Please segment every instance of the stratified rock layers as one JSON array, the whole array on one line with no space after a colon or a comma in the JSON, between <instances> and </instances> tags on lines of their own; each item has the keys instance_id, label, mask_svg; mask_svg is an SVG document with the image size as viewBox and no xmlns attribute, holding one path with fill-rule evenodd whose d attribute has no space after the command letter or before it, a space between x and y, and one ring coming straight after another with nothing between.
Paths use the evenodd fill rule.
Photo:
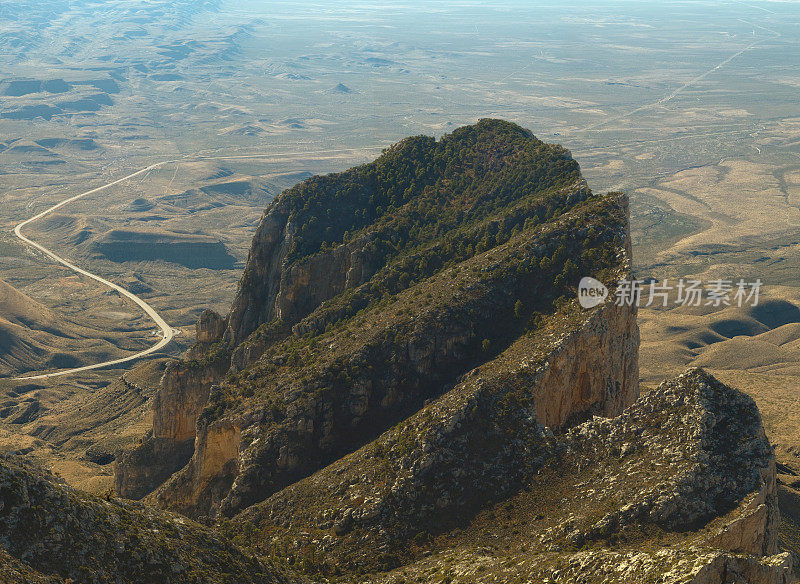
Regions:
<instances>
[{"instance_id":1,"label":"stratified rock layers","mask_svg":"<svg viewBox=\"0 0 800 584\"><path fill-rule=\"evenodd\" d=\"M463 374L509 345L516 336L536 329L557 298L575 293L570 289L579 270L605 273L610 285L629 270L627 203L623 196L594 197L580 176L577 164L563 148L542 143L526 130L499 120L485 120L438 140L416 136L398 144L373 163L330 177L316 177L280 195L266 211L257 231L237 294L227 318L205 311L198 324L198 347L165 374L154 404L154 430L139 448L118 460L116 478L117 492L128 497L144 497L180 469L151 499L159 505L195 516L231 515L354 450L451 388ZM549 425L562 426L590 413L615 414L635 397L637 381L635 309L626 306L603 326L602 320L569 350L554 353L551 376L539 383L538 419ZM216 439L231 436L245 445L219 444ZM620 361L610 358L614 351L624 355Z\"/></svg>"},{"instance_id":2,"label":"stratified rock layers","mask_svg":"<svg viewBox=\"0 0 800 584\"><path fill-rule=\"evenodd\" d=\"M524 232L507 243L462 263L457 274L442 273L399 295L395 303L376 313L376 322L359 328L357 343L351 343L347 331L321 334L317 344L329 347L350 344L332 360L327 350L311 354L308 368L274 365L283 357L268 351L247 374L261 379L282 410L278 420L272 412L276 402L250 402L234 414L200 420L193 460L152 496L158 505L194 516L220 513L230 516L325 466L416 411L426 399L436 398L486 357L474 346L484 339L497 344L509 342L504 326L514 327L515 298L522 298L527 303L548 290L550 275L541 276L537 268L528 278L520 275L521 260L539 266L548 249L562 245L580 255L586 234L565 225L581 225L586 230L593 220L603 225L603 237L614 243L616 277L628 273L626 200L620 196L599 197L554 223L527 236ZM608 304L586 313L572 304L564 311L578 316L559 320L560 326L547 336L541 330L529 335L546 348L540 359L540 372L527 388L536 401L534 419L544 425L560 428L594 414L614 416L638 396L638 332L635 306ZM425 290L438 290L438 296L414 312L408 309ZM232 436L248 436L248 444L239 449L217 441ZM407 331L400 341L397 331ZM209 465L221 472L208 472Z\"/></svg>"}]
</instances>

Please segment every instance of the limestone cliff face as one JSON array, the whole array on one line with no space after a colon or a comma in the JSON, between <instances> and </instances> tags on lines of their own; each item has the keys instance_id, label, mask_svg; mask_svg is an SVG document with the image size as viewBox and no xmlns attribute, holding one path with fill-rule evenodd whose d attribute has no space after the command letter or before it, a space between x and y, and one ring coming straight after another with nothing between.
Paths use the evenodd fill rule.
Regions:
<instances>
[{"instance_id":1,"label":"limestone cliff face","mask_svg":"<svg viewBox=\"0 0 800 584\"><path fill-rule=\"evenodd\" d=\"M228 366L225 362L213 364L196 364L174 363L168 366L161 380L160 387L153 399L153 429L137 448L118 459L115 468L115 490L121 496L133 499L140 499L152 491L188 462L194 450L197 419L207 403L211 386L219 381Z\"/></svg>"},{"instance_id":2,"label":"limestone cliff face","mask_svg":"<svg viewBox=\"0 0 800 584\"><path fill-rule=\"evenodd\" d=\"M780 518L777 496L775 461L771 458L766 466L759 469L760 485L757 490L747 495L740 503L735 517L727 521L707 539L707 545L737 553L751 554L757 556L771 556L778 553L778 529Z\"/></svg>"},{"instance_id":3,"label":"limestone cliff face","mask_svg":"<svg viewBox=\"0 0 800 584\"><path fill-rule=\"evenodd\" d=\"M217 313L211 310L204 310L199 317L196 327L196 342L200 344L208 344L216 342L223 336L227 324L224 318Z\"/></svg>"},{"instance_id":4,"label":"limestone cliff face","mask_svg":"<svg viewBox=\"0 0 800 584\"><path fill-rule=\"evenodd\" d=\"M237 345L261 324L271 320L275 312L274 299L280 286L282 274L281 266L287 254L291 242L293 227L288 221L289 210L287 204L278 198L268 209L261 221L254 237L248 258L246 270L240 281L239 290L230 311L229 326L225 336L232 345Z\"/></svg>"},{"instance_id":5,"label":"limestone cliff face","mask_svg":"<svg viewBox=\"0 0 800 584\"><path fill-rule=\"evenodd\" d=\"M608 302L593 314L591 318L582 326L566 333L564 337L555 342L545 364L541 366L531 389L535 400L536 418L539 423L547 427L560 428L582 416L600 415L606 417L614 417L638 398L638 357L639 333L636 318L637 311L635 306L618 306L612 302Z\"/></svg>"},{"instance_id":6,"label":"limestone cliff face","mask_svg":"<svg viewBox=\"0 0 800 584\"><path fill-rule=\"evenodd\" d=\"M287 252L291 249L296 227L288 218L288 212L280 200L265 214L254 237L246 268L235 299L232 305L225 339L235 345L239 344L261 325L273 320L278 320L291 324L298 322L325 301L367 281L381 266L380 257L370 251L373 236L368 234L328 251L323 251L299 263L287 263Z\"/></svg>"},{"instance_id":7,"label":"limestone cliff face","mask_svg":"<svg viewBox=\"0 0 800 584\"><path fill-rule=\"evenodd\" d=\"M225 362L218 366L188 366L181 364L175 364L167 368L161 382L161 388L154 397L153 438L180 443L187 441L194 441L197 419L207 403L211 386L218 382L226 367Z\"/></svg>"},{"instance_id":8,"label":"limestone cliff face","mask_svg":"<svg viewBox=\"0 0 800 584\"><path fill-rule=\"evenodd\" d=\"M228 491L239 469L238 459L241 447L241 427L231 420L224 420L206 426L202 426L195 445L194 454L183 469L169 482L169 488L162 487L150 497L150 501L161 507L183 511L188 514L198 515L197 510L217 508Z\"/></svg>"},{"instance_id":9,"label":"limestone cliff face","mask_svg":"<svg viewBox=\"0 0 800 584\"><path fill-rule=\"evenodd\" d=\"M207 415L200 420L194 453L189 464L154 493L153 499L161 506L195 516L232 515L332 462L420 408L426 400L448 391L457 378L485 359L493 343L501 346L525 324L518 316L522 304L533 303L550 293L552 277L540 268L554 248L578 250L586 244L589 229L611 244L615 278L629 273L626 198L613 195L564 215L565 219L463 262L456 271L434 275L419 287L398 294L395 302L375 312L373 324L329 332L318 337L306 356L295 357L308 366L292 365L280 345L265 353L244 375L246 380L257 379L270 398L250 401L234 413L216 414L230 402L228 387L212 392ZM613 416L637 397L638 385L636 307L609 304L584 314L573 301L571 310L581 313L574 323L564 325L554 336L536 337L547 352L529 388L536 401L535 419L556 429L595 414ZM229 435L217 431L224 426L244 438L240 452L222 443ZM536 266L526 278L519 264ZM591 225L600 208L604 209L599 225ZM212 478L209 463L220 472ZM420 304L418 297L431 298Z\"/></svg>"}]
</instances>

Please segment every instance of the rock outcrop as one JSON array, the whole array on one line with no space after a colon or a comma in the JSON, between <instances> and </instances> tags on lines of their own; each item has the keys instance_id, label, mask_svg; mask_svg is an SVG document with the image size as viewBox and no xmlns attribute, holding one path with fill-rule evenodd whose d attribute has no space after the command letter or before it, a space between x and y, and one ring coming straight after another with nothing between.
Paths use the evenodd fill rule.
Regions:
<instances>
[{"instance_id":1,"label":"rock outcrop","mask_svg":"<svg viewBox=\"0 0 800 584\"><path fill-rule=\"evenodd\" d=\"M196 516L216 513L221 505L227 515L263 498L354 449L445 391L463 373L509 344L533 316L552 312L554 300L565 294L579 270L599 271L627 261L616 256L626 244L624 202L613 196L612 204L594 200L595 230L583 226L572 234L556 220L593 196L582 179L577 165L565 149L543 143L518 126L495 120L486 120L438 140L422 137L405 139L374 162L337 175L312 178L279 196L268 209L256 233L237 296L226 319L206 311L198 324L198 345L165 377L154 405L154 432L136 452L122 457L117 467L116 485L123 496L141 497L186 463L185 448L196 435L189 428L210 394L206 417L201 418L193 459L153 497L160 505ZM234 402L242 402L242 411L220 423L238 430L247 445L230 460L216 465L231 474L212 478L201 466L205 447L221 453L232 449L214 445L215 422ZM586 369L581 380L586 406L605 391ZM567 414L582 404L564 402L551 415ZM262 440L252 445L257 428L264 427ZM622 397L632 388L609 388ZM374 324L354 324L359 314ZM428 305L418 317L413 314L420 304ZM209 389L227 377L219 391ZM495 248L503 259L491 257Z\"/></svg>"},{"instance_id":2,"label":"rock outcrop","mask_svg":"<svg viewBox=\"0 0 800 584\"><path fill-rule=\"evenodd\" d=\"M201 314L196 326L196 342L202 344L211 344L221 339L226 329L227 324L224 318L217 313L211 310L204 310Z\"/></svg>"},{"instance_id":3,"label":"rock outcrop","mask_svg":"<svg viewBox=\"0 0 800 584\"><path fill-rule=\"evenodd\" d=\"M258 379L262 400L250 400L232 411L216 412L233 404L224 385L211 396L208 415L201 418L194 456L188 465L152 496L158 505L195 516L220 513L231 515L263 499L346 454L448 390L458 377L491 355L491 346L505 347L526 325L514 316L517 302L532 304L550 291L553 276L539 267L549 250L562 246L580 256L593 221L596 236L614 246L615 265L610 273L618 277L627 273L625 200L618 196L601 197L531 234L523 233L504 244L459 264L458 273L442 272L398 294L394 301L364 315L363 323L314 336L316 347L307 346L298 357L299 363L281 363L292 349L288 342L270 347L253 367L245 371L245 380ZM589 325L582 329L578 317L557 332L565 338L540 339L532 330L529 335L551 346L535 389L538 418L554 428L595 413L613 416L636 397L638 372L636 354L638 339L634 306L600 308ZM249 441L237 452L218 443L218 437L230 435L220 429L236 428ZM208 459L225 474L209 473L204 464ZM419 296L432 298L426 305L410 310ZM207 455L207 451L231 453L228 461ZM525 277L519 267L530 263L538 268ZM573 301L566 310L583 314Z\"/></svg>"},{"instance_id":4,"label":"rock outcrop","mask_svg":"<svg viewBox=\"0 0 800 584\"><path fill-rule=\"evenodd\" d=\"M263 219L254 238L248 265L237 296L231 308L228 338L234 345L244 340L261 324L274 320L295 323L310 313L323 302L365 282L382 266L378 248L370 245L374 240L373 234L367 234L351 242L315 255L304 262L287 265L287 255L292 246L295 224L288 220L289 212L285 207L287 200L280 200Z\"/></svg>"},{"instance_id":5,"label":"rock outcrop","mask_svg":"<svg viewBox=\"0 0 800 584\"><path fill-rule=\"evenodd\" d=\"M228 366L223 362L214 360L205 362L172 363L167 367L161 380L160 387L153 399L153 428L138 447L118 458L115 467L115 490L118 495L132 499L140 499L154 490L189 461L194 450L197 419L207 403L211 386L218 382Z\"/></svg>"},{"instance_id":6,"label":"rock outcrop","mask_svg":"<svg viewBox=\"0 0 800 584\"><path fill-rule=\"evenodd\" d=\"M76 582L88 584L157 582L165 584L238 582L255 584L300 582L300 577L289 577L284 570L239 550L218 534L187 519L157 511L137 503L117 499L106 500L81 493L58 483L55 478L12 457L0 458L0 580L5 583Z\"/></svg>"},{"instance_id":7,"label":"rock outcrop","mask_svg":"<svg viewBox=\"0 0 800 584\"><path fill-rule=\"evenodd\" d=\"M554 341L544 363L538 367L536 378L530 382L528 390L533 394L536 421L544 426L556 429L592 415L614 417L638 398L638 357L639 333L636 321L636 307L620 306L610 302L598 309L583 323L573 328Z\"/></svg>"}]
</instances>

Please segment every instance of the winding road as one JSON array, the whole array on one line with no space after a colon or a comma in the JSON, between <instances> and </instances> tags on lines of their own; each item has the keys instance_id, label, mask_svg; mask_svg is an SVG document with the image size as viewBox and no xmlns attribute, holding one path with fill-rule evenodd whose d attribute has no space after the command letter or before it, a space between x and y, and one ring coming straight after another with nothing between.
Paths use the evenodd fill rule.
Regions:
<instances>
[{"instance_id":1,"label":"winding road","mask_svg":"<svg viewBox=\"0 0 800 584\"><path fill-rule=\"evenodd\" d=\"M146 301L124 288L98 275L79 267L58 255L49 249L25 236L22 231L26 226L59 209L77 200L99 192L166 165L184 162L211 160L228 160L270 158L282 158L288 156L319 154L338 152L351 152L355 149L344 148L315 151L286 152L267 154L255 154L212 156L199 154L175 160L167 160L153 164L107 184L70 197L54 205L17 225L14 229L15 236L29 246L43 253L56 262L79 274L92 279L115 291L136 304L151 318L160 329L162 338L152 346L147 349L125 357L100 363L48 373L13 377L12 380L37 380L79 373L134 361L158 351L171 342L177 332ZM368 146L359 150L379 150L385 146Z\"/></svg>"},{"instance_id":2,"label":"winding road","mask_svg":"<svg viewBox=\"0 0 800 584\"><path fill-rule=\"evenodd\" d=\"M167 345L174 337L175 331L147 302L124 288L102 277L77 266L36 242L25 236L22 232L23 228L62 207L70 203L87 196L104 190L174 161L163 161L149 166L110 183L71 197L55 205L19 224L14 229L14 235L26 244L48 256L56 262L79 274L90 278L112 289L137 304L161 329L162 337L157 343L145 350L123 358L51 373L27 376L14 377L15 380L36 380L77 373L124 363L136 360L155 352Z\"/></svg>"}]
</instances>

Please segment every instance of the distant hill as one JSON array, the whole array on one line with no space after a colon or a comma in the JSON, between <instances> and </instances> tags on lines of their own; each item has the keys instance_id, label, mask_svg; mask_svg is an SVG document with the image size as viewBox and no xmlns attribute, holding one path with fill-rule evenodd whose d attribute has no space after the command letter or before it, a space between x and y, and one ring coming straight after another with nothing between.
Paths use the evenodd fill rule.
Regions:
<instances>
[{"instance_id":1,"label":"distant hill","mask_svg":"<svg viewBox=\"0 0 800 584\"><path fill-rule=\"evenodd\" d=\"M31 367L37 362L42 363L58 343L56 335L67 334L75 326L67 321L56 316L51 310L20 292L0 279L0 375L8 375L24 367Z\"/></svg>"},{"instance_id":2,"label":"distant hill","mask_svg":"<svg viewBox=\"0 0 800 584\"><path fill-rule=\"evenodd\" d=\"M26 372L73 367L84 365L102 355L121 355L119 348L105 339L115 336L107 331L98 330L60 315L0 280L0 376L12 376Z\"/></svg>"},{"instance_id":3,"label":"distant hill","mask_svg":"<svg viewBox=\"0 0 800 584\"><path fill-rule=\"evenodd\" d=\"M344 95L356 93L354 90L342 83L338 83L337 85L332 88L329 92L333 94L340 94Z\"/></svg>"}]
</instances>

